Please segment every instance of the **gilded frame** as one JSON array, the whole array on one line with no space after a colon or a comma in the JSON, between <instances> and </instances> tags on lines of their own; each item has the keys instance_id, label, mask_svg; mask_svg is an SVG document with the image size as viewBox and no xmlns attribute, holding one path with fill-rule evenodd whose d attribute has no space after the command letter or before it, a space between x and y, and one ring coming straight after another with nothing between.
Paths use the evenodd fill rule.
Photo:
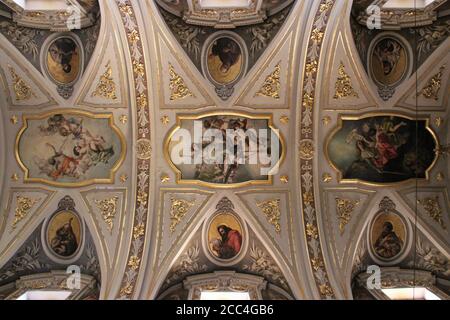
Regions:
<instances>
[{"instance_id":1,"label":"gilded frame","mask_svg":"<svg viewBox=\"0 0 450 320\"><path fill-rule=\"evenodd\" d=\"M124 162L127 150L126 149L127 145L123 134L114 122L114 117L112 113L93 113L76 109L56 109L47 113L32 115L22 114L23 125L18 133L16 137L14 151L17 162L24 173L24 183L40 183L56 187L75 188L83 187L95 184L115 184L115 174ZM41 120L56 114L68 114L88 117L94 119L107 119L110 126L114 133L116 133L120 141L121 151L119 158L110 170L109 178L105 179L93 179L77 182L56 182L41 178L30 178L29 174L29 170L22 161L19 152L19 145L23 134L28 128L28 120Z\"/></svg>"},{"instance_id":2,"label":"gilded frame","mask_svg":"<svg viewBox=\"0 0 450 320\"><path fill-rule=\"evenodd\" d=\"M164 140L163 149L164 156L167 162L175 173L176 175L176 184L181 185L197 185L217 189L225 189L240 188L252 185L273 185L273 175L269 174L267 180L251 180L243 182L230 184L224 184L212 183L199 180L189 179L183 179L181 171L176 166L173 162L170 156L169 147L170 142L173 136L181 127L183 120L199 120L207 117L216 116L235 116L258 120L268 120L268 127L273 130L280 140L282 152L278 162L275 166L281 167L285 159L286 153L286 145L285 140L280 130L275 127L273 123L273 114L251 114L243 112L235 112L225 111L223 112L217 111L215 112L211 112L199 114L197 115L177 114L175 126L171 129Z\"/></svg>"},{"instance_id":3,"label":"gilded frame","mask_svg":"<svg viewBox=\"0 0 450 320\"><path fill-rule=\"evenodd\" d=\"M429 181L430 177L430 173L436 164L439 158L439 139L437 135L430 126L430 116L422 116L416 117L401 113L389 112L375 112L356 115L346 115L340 114L338 115L337 126L326 136L324 150L324 154L327 161L333 170L337 172L337 179L339 184L358 184L377 187L384 186L396 186L408 184L415 180L420 181ZM403 118L414 121L425 121L425 128L430 133L436 144L435 157L433 161L426 171L425 174L425 178L416 179L412 178L399 182L391 182L385 183L364 181L359 179L346 179L342 178L342 173L330 158L328 151L330 142L336 133L342 129L344 120L352 120L354 121L374 117L380 117L383 116L390 116Z\"/></svg>"}]
</instances>

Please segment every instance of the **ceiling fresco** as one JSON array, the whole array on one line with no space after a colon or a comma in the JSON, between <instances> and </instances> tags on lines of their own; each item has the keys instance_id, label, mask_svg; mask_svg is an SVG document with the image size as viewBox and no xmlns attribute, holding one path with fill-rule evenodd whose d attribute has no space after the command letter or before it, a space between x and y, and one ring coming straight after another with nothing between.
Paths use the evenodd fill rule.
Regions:
<instances>
[{"instance_id":1,"label":"ceiling fresco","mask_svg":"<svg viewBox=\"0 0 450 320\"><path fill-rule=\"evenodd\" d=\"M250 299L279 300L344 299L389 299L382 290L424 285L443 300L450 297L449 112L450 72L449 1L436 1L415 12L420 23L412 24L408 14L412 8L391 8L386 1L283 0L271 1L238 1L227 7L216 1L160 0L70 1L72 8L80 11L78 28L73 28L64 8L43 7L37 10L5 0L0 2L0 196L0 299L16 299L35 287L56 291L68 277L66 271L74 265L81 275L81 288L71 292L69 299L106 300L167 300L196 299L225 292L247 294ZM380 7L380 29L368 29L368 6ZM372 291L367 284L371 269L381 271L381 288Z\"/></svg>"}]
</instances>

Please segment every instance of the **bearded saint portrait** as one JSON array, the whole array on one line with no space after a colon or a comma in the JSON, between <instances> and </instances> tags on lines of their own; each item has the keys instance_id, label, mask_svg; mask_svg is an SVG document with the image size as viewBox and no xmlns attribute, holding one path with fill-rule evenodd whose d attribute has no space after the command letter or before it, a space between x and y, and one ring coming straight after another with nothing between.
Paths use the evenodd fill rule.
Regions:
<instances>
[{"instance_id":1,"label":"bearded saint portrait","mask_svg":"<svg viewBox=\"0 0 450 320\"><path fill-rule=\"evenodd\" d=\"M231 228L225 225L219 225L217 229L220 236L220 238L215 239L211 241L211 246L214 253L218 258L223 259L230 259L236 256L240 252L242 244L242 236L239 231L231 229Z\"/></svg>"},{"instance_id":2,"label":"bearded saint portrait","mask_svg":"<svg viewBox=\"0 0 450 320\"><path fill-rule=\"evenodd\" d=\"M393 224L387 220L383 225L383 229L380 235L376 241L374 245L375 250L378 255L383 258L389 259L394 257L400 253L403 247L403 241L399 237L394 230Z\"/></svg>"}]
</instances>

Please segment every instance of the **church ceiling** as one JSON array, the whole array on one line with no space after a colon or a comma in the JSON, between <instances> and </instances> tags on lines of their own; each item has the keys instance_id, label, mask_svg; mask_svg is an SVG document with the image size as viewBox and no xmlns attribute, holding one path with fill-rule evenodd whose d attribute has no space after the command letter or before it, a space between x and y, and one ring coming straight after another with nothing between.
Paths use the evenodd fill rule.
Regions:
<instances>
[{"instance_id":1,"label":"church ceiling","mask_svg":"<svg viewBox=\"0 0 450 320\"><path fill-rule=\"evenodd\" d=\"M77 30L55 29L35 20L35 26L19 20L28 9L14 8L5 0L0 8L0 195L4 206L0 218L0 296L7 298L23 277L63 270L74 263L97 282L99 299L172 299L193 296L192 289L205 284L211 277L230 281L231 277L260 288L260 297L275 299L349 299L371 294L358 285L369 266L376 265L386 272L387 279L418 269L440 289L448 293L450 244L448 141L448 117L450 77L448 2L438 1L426 10L429 19L416 28L403 21L384 20L381 30L370 30L364 26L363 11L376 1L263 1L246 1L246 7L217 8L207 1L152 1L120 0L96 2L74 1L92 21ZM250 148L250 135L265 132L269 138L259 140L254 151L243 154L246 161L256 154L267 162L241 163L226 158L215 140L223 137L227 129L239 129L248 136L241 144ZM192 162L199 149L201 155L212 146L221 163ZM72 240L70 248L58 245L57 231L67 231ZM198 141L195 134L209 134L217 129L215 138Z\"/></svg>"}]
</instances>

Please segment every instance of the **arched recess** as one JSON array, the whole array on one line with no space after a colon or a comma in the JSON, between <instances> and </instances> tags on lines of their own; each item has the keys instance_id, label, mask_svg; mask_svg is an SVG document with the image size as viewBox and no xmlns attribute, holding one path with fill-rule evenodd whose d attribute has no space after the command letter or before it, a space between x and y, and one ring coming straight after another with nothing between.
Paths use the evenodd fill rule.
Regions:
<instances>
[{"instance_id":1,"label":"arched recess","mask_svg":"<svg viewBox=\"0 0 450 320\"><path fill-rule=\"evenodd\" d=\"M209 200L206 206L197 211L192 213L195 217L190 222L161 264L154 265L152 275L147 279L152 279L146 299L155 299L170 287L183 281L186 276L205 273L210 271L231 270L252 274L259 274L275 286L282 285L284 289L289 291L297 299L305 299L300 283L291 266L286 263L284 257L271 241L264 237L266 233L238 197L228 191L219 191ZM206 235L208 224L218 212L229 212L231 210L237 218L242 221L242 251L237 259L225 264L210 257L207 251L208 241ZM230 203L232 209L221 209L222 202ZM258 265L263 260L267 270ZM168 208L163 212L159 214L169 215ZM168 225L163 227L167 231ZM172 190L175 194L177 189Z\"/></svg>"},{"instance_id":2,"label":"arched recess","mask_svg":"<svg viewBox=\"0 0 450 320\"><path fill-rule=\"evenodd\" d=\"M12 242L9 248L2 252L1 279L2 288L7 289L11 283L24 276L31 276L40 272L49 272L53 270L60 270L64 275L69 267L74 266L82 273L95 277L98 287L95 288L97 298L101 298L104 290L101 286L101 280L106 270L100 246L96 237L88 216L84 207L79 205L81 200L75 195L69 196L65 193L60 193L57 197L53 197L51 201L45 207L45 211L38 212L39 218L32 222L20 235L20 241ZM58 247L59 252L55 249L57 245L54 241L58 235L56 231L64 227L73 240L70 246ZM71 225L66 229L65 225ZM69 221L69 217L74 220Z\"/></svg>"}]
</instances>

